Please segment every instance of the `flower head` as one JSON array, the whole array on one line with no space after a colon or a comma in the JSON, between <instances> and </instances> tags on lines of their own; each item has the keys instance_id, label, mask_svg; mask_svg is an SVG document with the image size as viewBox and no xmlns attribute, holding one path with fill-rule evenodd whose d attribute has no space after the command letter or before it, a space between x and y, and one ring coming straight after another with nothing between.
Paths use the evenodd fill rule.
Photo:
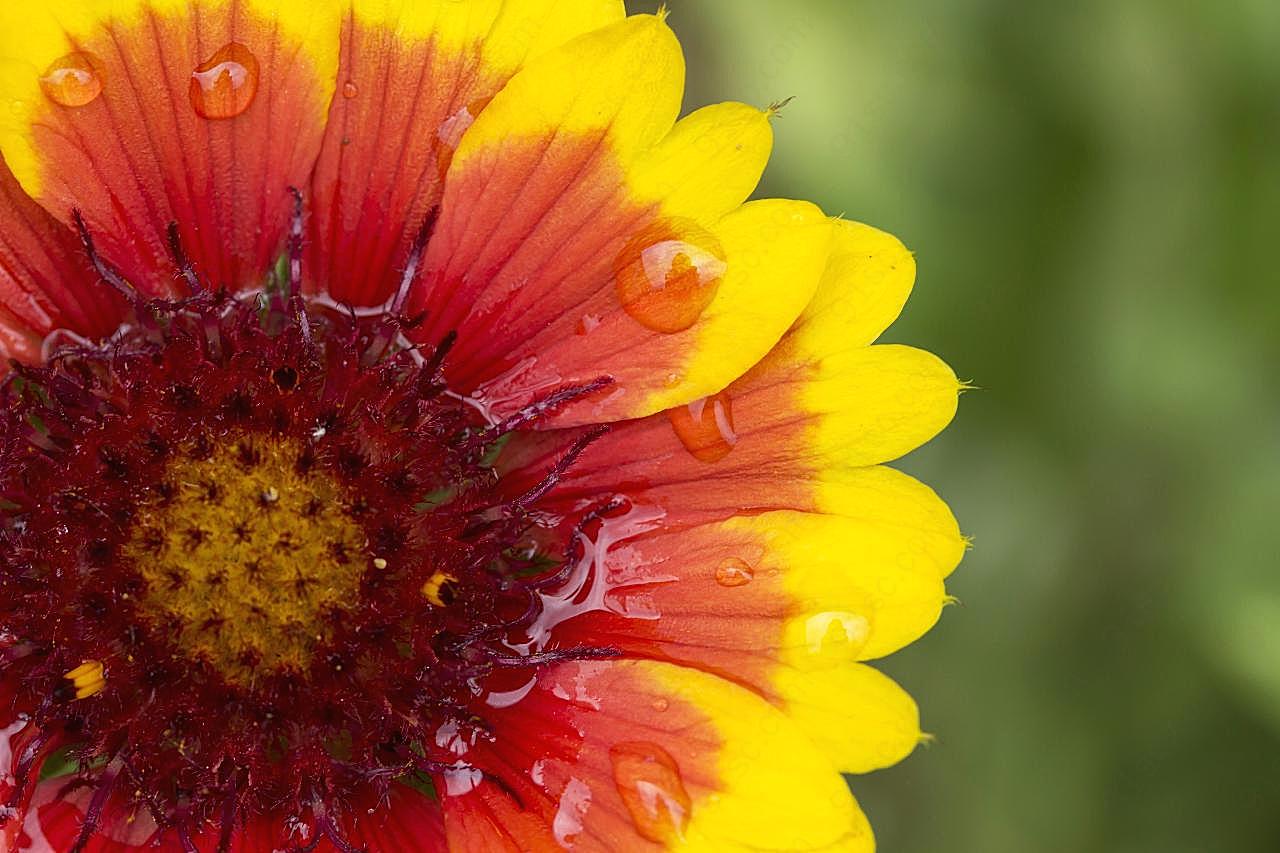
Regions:
<instances>
[{"instance_id":1,"label":"flower head","mask_svg":"<svg viewBox=\"0 0 1280 853\"><path fill-rule=\"evenodd\" d=\"M9 359L0 401L0 849L344 850L469 849L871 849L871 831L840 777L897 762L920 740L916 707L901 689L864 663L910 643L936 621L963 544L950 513L928 488L882 465L928 440L952 418L959 386L949 368L921 350L872 343L900 311L914 280L913 258L894 237L793 201L749 201L770 150L772 109L720 103L678 119L684 60L664 15L626 17L615 0L283 0L71 0L0 8L0 348Z\"/></svg>"}]
</instances>

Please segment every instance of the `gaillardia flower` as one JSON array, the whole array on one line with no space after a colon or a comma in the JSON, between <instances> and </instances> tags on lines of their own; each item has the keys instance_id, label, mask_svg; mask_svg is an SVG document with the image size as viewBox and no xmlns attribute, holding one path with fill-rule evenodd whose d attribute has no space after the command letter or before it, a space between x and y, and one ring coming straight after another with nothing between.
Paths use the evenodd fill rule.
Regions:
<instances>
[{"instance_id":1,"label":"gaillardia flower","mask_svg":"<svg viewBox=\"0 0 1280 853\"><path fill-rule=\"evenodd\" d=\"M685 67L665 16L626 16L618 0L9 0L0 11L0 348L0 849L76 851L495 850L871 850L873 837L843 778L900 761L921 739L915 703L867 663L914 641L936 621L963 544L952 516L931 490L882 464L926 442L953 417L959 385L946 365L916 348L871 344L898 314L914 281L914 259L894 237L792 200L749 201L770 152L773 110L719 103L677 120Z\"/></svg>"}]
</instances>

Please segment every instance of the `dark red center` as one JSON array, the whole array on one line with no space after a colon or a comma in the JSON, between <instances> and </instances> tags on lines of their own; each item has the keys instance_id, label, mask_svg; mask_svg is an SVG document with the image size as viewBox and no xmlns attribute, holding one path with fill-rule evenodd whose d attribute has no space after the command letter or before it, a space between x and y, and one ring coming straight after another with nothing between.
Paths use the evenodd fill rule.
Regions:
<instances>
[{"instance_id":1,"label":"dark red center","mask_svg":"<svg viewBox=\"0 0 1280 853\"><path fill-rule=\"evenodd\" d=\"M59 748L80 766L68 783L94 785L99 800L125 791L154 820L187 838L213 824L229 839L234 823L256 813L333 815L353 793L463 769L456 755L436 746L441 728L473 741L492 736L474 710L487 693L518 689L548 660L612 654L608 649L554 649L535 625L545 590L569 563L563 536L529 507L537 495L500 500L491 463L497 447L537 412L496 425L445 387L440 370L449 342L427 353L405 344L403 320L391 315L360 317L339 309L263 295L234 298L205 292L181 302L151 301L110 343L62 348L42 367L15 366L0 394L0 674L28 725L10 808L29 795L41 764ZM594 389L564 391L544 407Z\"/></svg>"}]
</instances>

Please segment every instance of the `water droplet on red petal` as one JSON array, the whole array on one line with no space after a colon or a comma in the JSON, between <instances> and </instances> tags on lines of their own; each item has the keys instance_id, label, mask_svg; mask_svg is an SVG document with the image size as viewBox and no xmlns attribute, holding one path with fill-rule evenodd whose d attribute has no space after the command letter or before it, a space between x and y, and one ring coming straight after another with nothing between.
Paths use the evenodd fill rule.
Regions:
<instances>
[{"instance_id":1,"label":"water droplet on red petal","mask_svg":"<svg viewBox=\"0 0 1280 853\"><path fill-rule=\"evenodd\" d=\"M650 842L663 843L682 838L690 817L691 799L685 788L676 760L662 747L648 741L621 742L610 749L615 785L639 834Z\"/></svg>"},{"instance_id":2,"label":"water droplet on red petal","mask_svg":"<svg viewBox=\"0 0 1280 853\"><path fill-rule=\"evenodd\" d=\"M257 57L243 44L231 42L221 48L193 70L189 90L190 101L197 114L207 119L228 119L243 114L253 102L258 89L260 69Z\"/></svg>"},{"instance_id":3,"label":"water droplet on red petal","mask_svg":"<svg viewBox=\"0 0 1280 853\"><path fill-rule=\"evenodd\" d=\"M654 224L629 242L619 254L614 262L615 288L622 306L628 315L647 328L669 334L687 330L695 324L713 300L727 268L724 249L715 235L690 220L671 220Z\"/></svg>"},{"instance_id":4,"label":"water droplet on red petal","mask_svg":"<svg viewBox=\"0 0 1280 853\"><path fill-rule=\"evenodd\" d=\"M352 81L347 81L343 84L342 91L343 97L347 99L354 99L359 93L358 85Z\"/></svg>"},{"instance_id":5,"label":"water droplet on red petal","mask_svg":"<svg viewBox=\"0 0 1280 853\"><path fill-rule=\"evenodd\" d=\"M731 399L725 391L711 397L700 399L687 405L668 410L667 414L678 437L687 450L698 460L709 463L718 461L728 455L739 440L734 428Z\"/></svg>"},{"instance_id":6,"label":"water droplet on red petal","mask_svg":"<svg viewBox=\"0 0 1280 853\"><path fill-rule=\"evenodd\" d=\"M735 556L722 561L716 570L715 575L716 582L722 586L729 588L743 586L751 582L754 578L754 569L745 561Z\"/></svg>"},{"instance_id":7,"label":"water droplet on red petal","mask_svg":"<svg viewBox=\"0 0 1280 853\"><path fill-rule=\"evenodd\" d=\"M101 64L96 57L84 52L73 52L54 61L40 80L41 88L49 99L62 106L72 108L85 106L95 100L103 91L103 73Z\"/></svg>"}]
</instances>

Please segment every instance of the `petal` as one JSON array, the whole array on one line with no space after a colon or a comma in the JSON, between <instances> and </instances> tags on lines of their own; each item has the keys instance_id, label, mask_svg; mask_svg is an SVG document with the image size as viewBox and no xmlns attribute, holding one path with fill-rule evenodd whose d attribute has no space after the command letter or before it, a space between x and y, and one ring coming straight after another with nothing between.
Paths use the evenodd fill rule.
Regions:
<instances>
[{"instance_id":1,"label":"petal","mask_svg":"<svg viewBox=\"0 0 1280 853\"><path fill-rule=\"evenodd\" d=\"M910 287L914 267L909 254L895 238L864 226L841 221L835 226L837 238L818 293L782 342L748 373L717 394L657 415L622 424L588 448L562 479L550 500L563 504L595 498L623 488L631 495L698 519L721 517L737 508L782 508L841 513L875 501L881 487L908 503L934 505L932 526L949 536L958 558L960 538L948 511L925 487L885 474L856 474L858 468L894 458L927 441L953 417L960 385L946 365L925 352L901 346L866 346L896 315ZM527 477L539 477L578 435L567 430L564 435L514 443L501 460L516 490Z\"/></svg>"},{"instance_id":2,"label":"petal","mask_svg":"<svg viewBox=\"0 0 1280 853\"><path fill-rule=\"evenodd\" d=\"M12 709L14 694L13 685L0 678L0 814L15 792L16 774L20 757L29 746L36 727L28 720L14 713ZM0 852L13 849L28 808L26 803L18 801L16 812L6 823L0 824ZM5 645L0 638L0 650Z\"/></svg>"},{"instance_id":3,"label":"petal","mask_svg":"<svg viewBox=\"0 0 1280 853\"><path fill-rule=\"evenodd\" d=\"M456 329L459 340L446 367L453 385L471 393L499 417L556 388L611 376L613 388L560 412L560 423L609 420L643 414L720 389L766 353L809 300L825 261L831 227L815 207L797 202L763 201L726 214L754 188L769 147L768 115L737 104L702 110L672 128L683 82L683 60L673 35L657 17L638 16L570 42L517 74L467 131L450 167L438 222L410 306L428 313L418 338L431 342ZM698 173L692 188L679 180Z\"/></svg>"},{"instance_id":4,"label":"petal","mask_svg":"<svg viewBox=\"0 0 1280 853\"><path fill-rule=\"evenodd\" d=\"M960 385L951 369L940 359L924 351L900 345L879 345L831 355L812 364L813 369L800 391L799 406L815 421L813 431L806 437L819 464L870 465L900 457L936 436L954 417Z\"/></svg>"},{"instance_id":5,"label":"petal","mask_svg":"<svg viewBox=\"0 0 1280 853\"><path fill-rule=\"evenodd\" d=\"M773 139L768 113L744 104L729 102L704 107L678 121L667 136L634 166L629 179L639 197L660 199L665 215L687 218L702 222L713 222L739 206L754 190L771 154Z\"/></svg>"},{"instance_id":6,"label":"petal","mask_svg":"<svg viewBox=\"0 0 1280 853\"><path fill-rule=\"evenodd\" d=\"M750 686L771 699L779 695L775 678L781 667L812 671L887 655L920 637L937 621L946 600L943 579L953 552L942 539L915 538L911 530L928 523L926 517L883 518L871 507L862 518L783 511L736 516L722 522L686 527L652 507L636 506L630 514L608 519L585 543L584 553L561 588L545 595L542 624L563 646L604 645L621 649L629 655L657 658L703 669ZM659 519L646 525L636 523L642 518Z\"/></svg>"},{"instance_id":7,"label":"petal","mask_svg":"<svg viewBox=\"0 0 1280 853\"><path fill-rule=\"evenodd\" d=\"M36 786L34 794L23 816L14 850L57 851L72 849L82 830L85 812L94 794L93 788L75 785L71 776L47 780ZM144 809L131 805L117 788L106 800L97 829L84 849L86 853L140 853L145 850L161 853L179 853L181 848L176 841L164 842L165 835Z\"/></svg>"},{"instance_id":8,"label":"petal","mask_svg":"<svg viewBox=\"0 0 1280 853\"><path fill-rule=\"evenodd\" d=\"M574 37L623 18L620 0L484 0L468 3L439 0L412 3L390 0L355 0L343 25L339 96L334 98L313 183L315 203L311 227L313 284L340 301L360 305L381 304L394 292L416 231L441 195L444 171L459 139L479 111L523 64Z\"/></svg>"},{"instance_id":9,"label":"petal","mask_svg":"<svg viewBox=\"0 0 1280 853\"><path fill-rule=\"evenodd\" d=\"M873 849L870 828L832 765L786 716L747 690L704 673L656 662L615 661L562 664L543 674L527 698L505 710L484 709L498 736L467 759L487 775L474 790L446 795L444 805L451 845L463 830L468 840L456 849L512 849L475 840L477 830L495 837L500 828L483 819L486 814L500 817L503 791L540 825L540 834L522 839L520 849L544 849L540 839L592 849L790 850Z\"/></svg>"},{"instance_id":10,"label":"petal","mask_svg":"<svg viewBox=\"0 0 1280 853\"><path fill-rule=\"evenodd\" d=\"M864 773L896 764L912 752L922 739L917 706L910 696L892 680L867 665L849 664L813 672L787 668L775 674L774 681L779 693L779 704L788 716L842 772Z\"/></svg>"},{"instance_id":11,"label":"petal","mask_svg":"<svg viewBox=\"0 0 1280 853\"><path fill-rule=\"evenodd\" d=\"M445 849L443 817L439 802L409 787L393 784L386 803L376 803L369 794L352 804L351 815L352 830L349 839L358 849L362 844L369 853L395 853L412 850L434 851Z\"/></svg>"},{"instance_id":12,"label":"petal","mask_svg":"<svg viewBox=\"0 0 1280 853\"><path fill-rule=\"evenodd\" d=\"M808 327L812 350L831 351L868 345L877 339L899 315L913 287L916 269L914 257L898 239L887 233L861 223L837 219L833 248L822 285L798 322L797 328Z\"/></svg>"},{"instance_id":13,"label":"petal","mask_svg":"<svg viewBox=\"0 0 1280 853\"><path fill-rule=\"evenodd\" d=\"M0 95L12 108L0 112L0 148L23 187L57 218L68 222L73 208L81 209L104 254L137 286L151 293L173 293L175 275L165 237L170 222L177 222L187 255L212 283L234 288L258 285L280 249L288 223L288 186L303 186L314 164L337 71L340 0L210 0L148 4L138 0L70 0L61 3L17 2L0 6Z\"/></svg>"},{"instance_id":14,"label":"petal","mask_svg":"<svg viewBox=\"0 0 1280 853\"><path fill-rule=\"evenodd\" d=\"M40 361L43 340L55 329L64 328L82 335L94 337L106 334L116 326L124 311L118 300L88 272L81 247L72 232L56 220L25 194L0 156L0 359L14 358L28 362Z\"/></svg>"}]
</instances>

